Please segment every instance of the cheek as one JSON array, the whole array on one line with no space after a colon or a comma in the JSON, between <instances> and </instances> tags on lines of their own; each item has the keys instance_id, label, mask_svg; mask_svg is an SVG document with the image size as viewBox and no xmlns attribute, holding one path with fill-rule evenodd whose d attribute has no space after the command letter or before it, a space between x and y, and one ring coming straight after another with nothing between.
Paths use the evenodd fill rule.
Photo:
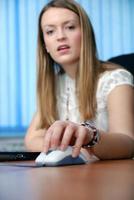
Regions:
<instances>
[{"instance_id":1,"label":"cheek","mask_svg":"<svg viewBox=\"0 0 134 200\"><path fill-rule=\"evenodd\" d=\"M80 48L81 46L81 33L77 33L73 39L74 45L75 43L76 48Z\"/></svg>"},{"instance_id":2,"label":"cheek","mask_svg":"<svg viewBox=\"0 0 134 200\"><path fill-rule=\"evenodd\" d=\"M51 38L51 40L46 38L44 38L45 48L46 46L47 53L50 53L48 54L52 57L51 58L55 60L55 49L54 42Z\"/></svg>"},{"instance_id":3,"label":"cheek","mask_svg":"<svg viewBox=\"0 0 134 200\"><path fill-rule=\"evenodd\" d=\"M53 47L53 46L52 43L53 45L53 40L49 38L46 36L44 36L44 43L47 50L52 51Z\"/></svg>"},{"instance_id":4,"label":"cheek","mask_svg":"<svg viewBox=\"0 0 134 200\"><path fill-rule=\"evenodd\" d=\"M50 41L45 38L44 37L44 42L46 49L50 49L51 45L50 46Z\"/></svg>"}]
</instances>

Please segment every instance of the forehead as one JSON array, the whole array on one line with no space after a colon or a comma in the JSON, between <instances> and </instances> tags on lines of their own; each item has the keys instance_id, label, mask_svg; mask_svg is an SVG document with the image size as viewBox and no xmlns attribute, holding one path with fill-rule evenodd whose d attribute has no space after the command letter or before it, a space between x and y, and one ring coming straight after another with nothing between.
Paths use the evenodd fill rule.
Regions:
<instances>
[{"instance_id":1,"label":"forehead","mask_svg":"<svg viewBox=\"0 0 134 200\"><path fill-rule=\"evenodd\" d=\"M65 8L49 8L47 11L46 10L42 16L41 23L42 28L43 26L52 25L58 25L59 23L63 23L67 21L74 21L78 22L79 20L79 18L77 14L70 10Z\"/></svg>"}]
</instances>

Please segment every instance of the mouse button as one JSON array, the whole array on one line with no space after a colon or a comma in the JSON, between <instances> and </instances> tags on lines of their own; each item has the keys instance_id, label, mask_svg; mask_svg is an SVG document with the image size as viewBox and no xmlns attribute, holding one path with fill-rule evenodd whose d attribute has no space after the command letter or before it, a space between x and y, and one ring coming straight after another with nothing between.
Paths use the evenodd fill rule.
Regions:
<instances>
[{"instance_id":1,"label":"mouse button","mask_svg":"<svg viewBox=\"0 0 134 200\"><path fill-rule=\"evenodd\" d=\"M47 155L45 160L47 161L45 162L55 162L61 158L61 151L57 150L53 151L52 151Z\"/></svg>"},{"instance_id":2,"label":"mouse button","mask_svg":"<svg viewBox=\"0 0 134 200\"><path fill-rule=\"evenodd\" d=\"M59 149L54 150L49 153L46 157L45 162L48 163L53 163L58 162L68 156L71 156L72 154L72 147L66 147L68 148L64 151L62 151Z\"/></svg>"},{"instance_id":3,"label":"mouse button","mask_svg":"<svg viewBox=\"0 0 134 200\"><path fill-rule=\"evenodd\" d=\"M72 150L73 147L69 145L66 147L66 150Z\"/></svg>"},{"instance_id":4,"label":"mouse button","mask_svg":"<svg viewBox=\"0 0 134 200\"><path fill-rule=\"evenodd\" d=\"M44 162L45 158L46 158L46 154L43 152L41 152L37 157L35 161L36 162Z\"/></svg>"},{"instance_id":5,"label":"mouse button","mask_svg":"<svg viewBox=\"0 0 134 200\"><path fill-rule=\"evenodd\" d=\"M72 154L73 147L72 146L68 146L65 150L64 152L68 152L68 153Z\"/></svg>"}]
</instances>

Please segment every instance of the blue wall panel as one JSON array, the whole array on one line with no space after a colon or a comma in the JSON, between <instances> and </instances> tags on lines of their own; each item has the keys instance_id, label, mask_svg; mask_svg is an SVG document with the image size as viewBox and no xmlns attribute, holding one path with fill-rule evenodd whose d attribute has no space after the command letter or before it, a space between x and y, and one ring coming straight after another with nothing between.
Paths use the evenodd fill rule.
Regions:
<instances>
[{"instance_id":1,"label":"blue wall panel","mask_svg":"<svg viewBox=\"0 0 134 200\"><path fill-rule=\"evenodd\" d=\"M36 109L36 96L35 92L36 86L36 57L37 35L37 30L38 16L41 9L48 1L42 0L0 0L0 135L7 134L15 135L18 134L24 134L31 120L33 114ZM84 8L87 12L93 25L96 37L98 52L100 59L105 60L116 55L134 52L134 39L133 35L134 31L134 1L132 0L77 0Z\"/></svg>"}]
</instances>

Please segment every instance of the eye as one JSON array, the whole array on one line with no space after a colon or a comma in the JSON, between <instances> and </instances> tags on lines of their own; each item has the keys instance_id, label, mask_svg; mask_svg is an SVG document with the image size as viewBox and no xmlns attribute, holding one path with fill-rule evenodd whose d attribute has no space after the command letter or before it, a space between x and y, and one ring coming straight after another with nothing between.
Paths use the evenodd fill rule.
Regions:
<instances>
[{"instance_id":1,"label":"eye","mask_svg":"<svg viewBox=\"0 0 134 200\"><path fill-rule=\"evenodd\" d=\"M67 29L72 30L76 29L75 28L75 26L74 25L71 25L67 26Z\"/></svg>"},{"instance_id":2,"label":"eye","mask_svg":"<svg viewBox=\"0 0 134 200\"><path fill-rule=\"evenodd\" d=\"M46 32L47 35L52 35L54 32L54 30L49 30L47 31Z\"/></svg>"},{"instance_id":3,"label":"eye","mask_svg":"<svg viewBox=\"0 0 134 200\"><path fill-rule=\"evenodd\" d=\"M53 35L54 31L54 29L52 28L45 28L44 30L44 34L49 36Z\"/></svg>"}]
</instances>

